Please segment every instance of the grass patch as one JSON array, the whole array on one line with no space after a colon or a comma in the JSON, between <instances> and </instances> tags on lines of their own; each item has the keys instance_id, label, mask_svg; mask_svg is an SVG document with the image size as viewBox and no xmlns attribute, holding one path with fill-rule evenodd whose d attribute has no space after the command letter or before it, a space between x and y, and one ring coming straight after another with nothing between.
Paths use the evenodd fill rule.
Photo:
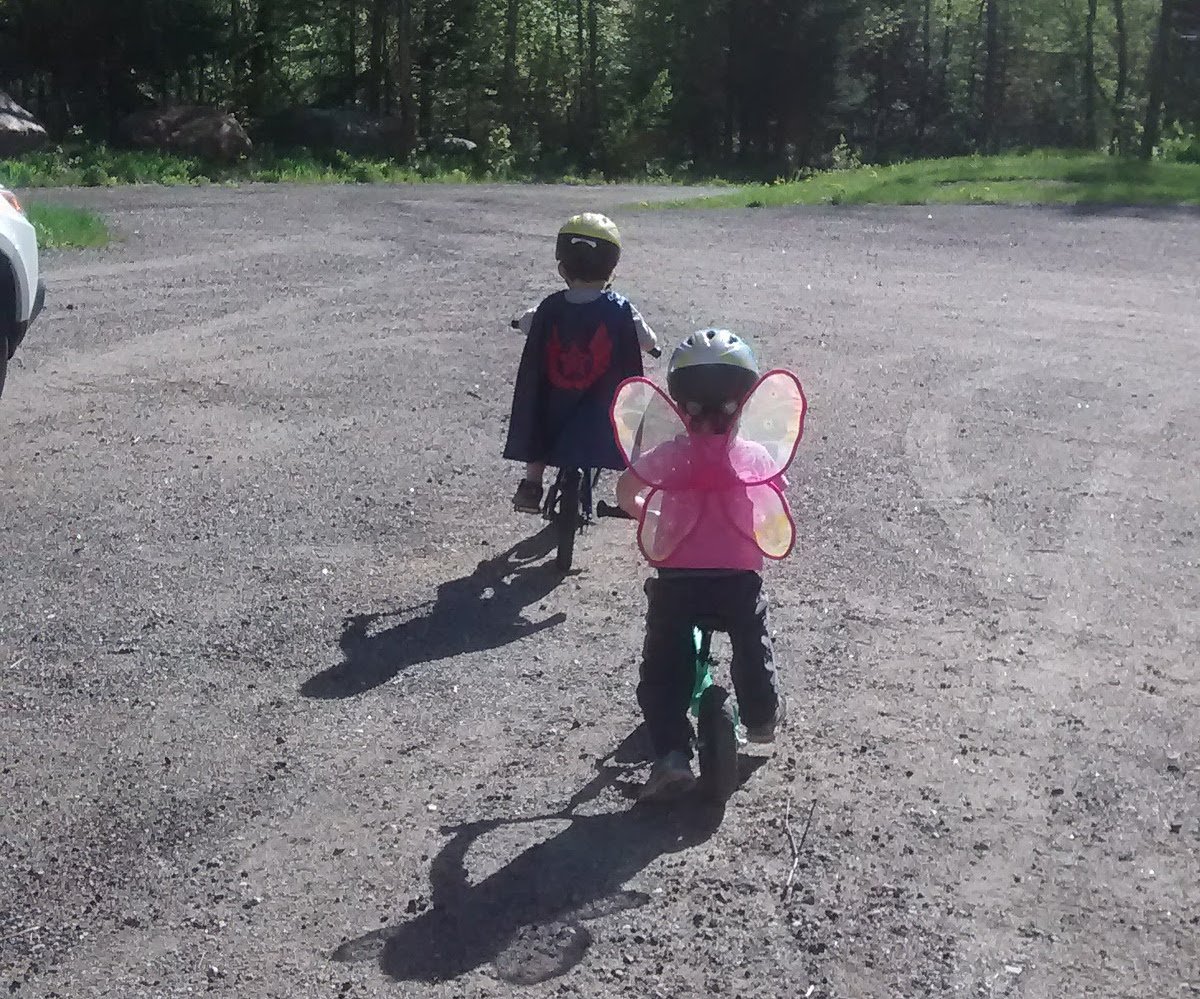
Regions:
<instances>
[{"instance_id":1,"label":"grass patch","mask_svg":"<svg viewBox=\"0 0 1200 999\"><path fill-rule=\"evenodd\" d=\"M57 147L0 162L0 184L19 189L51 187L103 187L136 184L153 184L173 186L233 182L348 183L399 183L421 181L464 182L474 179L486 179L467 167L432 159L404 163L355 157L339 153L323 159L305 151L279 155L268 151L238 164L222 166L197 159L153 151L113 149L102 144L84 144L67 147Z\"/></svg>"},{"instance_id":2,"label":"grass patch","mask_svg":"<svg viewBox=\"0 0 1200 999\"><path fill-rule=\"evenodd\" d=\"M52 187L101 187L136 184L181 185L260 182L306 184L536 182L599 185L617 181L596 171L581 175L549 169L489 165L481 156L417 154L404 162L355 156L340 151L321 156L307 150L277 151L262 147L244 162L226 166L157 151L113 149L102 143L76 142L0 162L0 184L17 189ZM664 184L701 182L711 184L721 183L655 165L643 174L620 179Z\"/></svg>"},{"instance_id":3,"label":"grass patch","mask_svg":"<svg viewBox=\"0 0 1200 999\"><path fill-rule=\"evenodd\" d=\"M964 204L1043 204L1200 205L1200 164L1155 161L1143 162L1099 154L1043 151L1030 153L926 160L879 167L867 166L849 170L821 172L798 182L752 185L731 193L667 203L671 207L756 207L790 205L886 204L901 205Z\"/></svg>"},{"instance_id":4,"label":"grass patch","mask_svg":"<svg viewBox=\"0 0 1200 999\"><path fill-rule=\"evenodd\" d=\"M69 206L41 203L35 203L27 205L27 216L35 228L40 248L81 248L106 246L109 241L109 232L102 218L94 213Z\"/></svg>"}]
</instances>

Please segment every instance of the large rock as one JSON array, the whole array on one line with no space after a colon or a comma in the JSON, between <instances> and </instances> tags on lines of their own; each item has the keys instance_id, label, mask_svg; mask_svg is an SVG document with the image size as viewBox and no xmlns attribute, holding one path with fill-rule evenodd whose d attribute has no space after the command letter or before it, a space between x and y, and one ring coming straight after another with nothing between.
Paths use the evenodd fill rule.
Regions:
<instances>
[{"instance_id":1,"label":"large rock","mask_svg":"<svg viewBox=\"0 0 1200 999\"><path fill-rule=\"evenodd\" d=\"M11 157L35 150L45 143L47 134L43 126L27 111L13 100L8 94L0 90L0 157Z\"/></svg>"},{"instance_id":2,"label":"large rock","mask_svg":"<svg viewBox=\"0 0 1200 999\"><path fill-rule=\"evenodd\" d=\"M249 136L233 114L210 107L181 106L148 110L129 115L121 124L122 135L135 147L157 149L217 162L230 163L251 152L252 144Z\"/></svg>"},{"instance_id":3,"label":"large rock","mask_svg":"<svg viewBox=\"0 0 1200 999\"><path fill-rule=\"evenodd\" d=\"M478 146L474 141L462 137L452 136L446 136L430 140L427 145L428 151L452 155L469 156L477 152Z\"/></svg>"},{"instance_id":4,"label":"large rock","mask_svg":"<svg viewBox=\"0 0 1200 999\"><path fill-rule=\"evenodd\" d=\"M378 116L354 109L300 108L282 112L264 121L261 136L282 147L304 147L321 151L341 150L358 155L388 157L403 157L407 152L402 122L397 116Z\"/></svg>"}]
</instances>

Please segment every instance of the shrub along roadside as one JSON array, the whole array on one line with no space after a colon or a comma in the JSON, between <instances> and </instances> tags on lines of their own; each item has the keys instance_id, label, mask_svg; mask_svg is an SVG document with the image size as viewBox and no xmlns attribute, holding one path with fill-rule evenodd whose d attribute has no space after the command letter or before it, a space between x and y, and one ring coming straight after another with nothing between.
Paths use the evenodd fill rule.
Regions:
<instances>
[{"instance_id":1,"label":"shrub along roadside","mask_svg":"<svg viewBox=\"0 0 1200 999\"><path fill-rule=\"evenodd\" d=\"M519 169L510 155L503 155L503 143L492 143L498 153L481 160L462 155L421 155L404 162L355 156L340 152L321 157L307 150L280 152L264 149L242 162L229 167L158 151L114 149L103 144L78 142L0 161L0 184L19 189L46 187L96 187L135 184L190 185L194 184L254 182L277 183L457 183L522 181L599 184L613 181L598 172L583 175ZM636 179L658 183L720 183L655 166Z\"/></svg>"}]
</instances>

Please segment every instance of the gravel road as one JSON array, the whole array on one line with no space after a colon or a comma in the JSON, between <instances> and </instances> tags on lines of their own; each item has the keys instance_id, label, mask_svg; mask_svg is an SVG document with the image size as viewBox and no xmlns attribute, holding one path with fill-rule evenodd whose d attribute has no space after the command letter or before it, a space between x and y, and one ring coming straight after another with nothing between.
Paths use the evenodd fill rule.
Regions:
<instances>
[{"instance_id":1,"label":"gravel road","mask_svg":"<svg viewBox=\"0 0 1200 999\"><path fill-rule=\"evenodd\" d=\"M57 193L105 212L119 239L108 250L46 255L49 307L14 363L0 408L0 552L7 578L0 623L0 987L19 997L709 997L1174 997L1200 994L1200 602L1197 503L1200 213L975 208L810 209L691 213L621 207L679 191L548 187L249 188ZM668 341L713 322L746 332L766 360L799 372L812 405L790 492L800 525L796 555L769 571L777 646L793 720L772 753L746 757L746 781L721 817L694 807L635 809L627 794L645 772L634 698L645 577L628 524L604 521L580 540L577 574L557 576L540 521L510 511L516 469L499 458L520 341L507 319L555 287L551 236L564 215L593 206L615 215L628 243L618 285Z\"/></svg>"}]
</instances>

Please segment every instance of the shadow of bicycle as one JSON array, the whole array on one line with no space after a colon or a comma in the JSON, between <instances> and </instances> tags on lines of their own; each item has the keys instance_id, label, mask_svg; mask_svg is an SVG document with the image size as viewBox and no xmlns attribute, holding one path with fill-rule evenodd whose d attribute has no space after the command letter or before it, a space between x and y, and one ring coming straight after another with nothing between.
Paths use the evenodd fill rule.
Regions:
<instances>
[{"instance_id":1,"label":"shadow of bicycle","mask_svg":"<svg viewBox=\"0 0 1200 999\"><path fill-rule=\"evenodd\" d=\"M495 557L480 562L470 575L440 584L435 599L424 604L388 612L350 615L346 620L338 643L344 659L303 682L301 695L321 700L351 697L387 683L409 667L467 653L498 648L561 624L567 616L560 612L536 623L526 619L524 609L547 596L563 579L550 564L539 564L555 547L555 534L551 525ZM379 631L379 625L397 617L402 620ZM412 617L422 606L429 609Z\"/></svg>"},{"instance_id":2,"label":"shadow of bicycle","mask_svg":"<svg viewBox=\"0 0 1200 999\"><path fill-rule=\"evenodd\" d=\"M612 765L624 759L635 765L642 759L640 731L636 730L599 765L597 774L558 812L530 817L481 820L445 829L452 836L431 864L432 897L428 909L405 923L372 931L335 949L331 958L344 963L377 960L384 973L397 981L444 982L491 962L501 979L519 985L536 984L565 973L582 960L594 938L584 923L648 903L651 896L624 886L660 856L692 848L708 840L720 826L725 810L694 796L666 807L637 805L629 809L582 816L574 811L612 785L629 795L633 789L630 766ZM470 883L465 862L468 851L481 837L503 826L565 822L563 829L528 848L495 873L476 884ZM762 761L743 759L743 781Z\"/></svg>"}]
</instances>

